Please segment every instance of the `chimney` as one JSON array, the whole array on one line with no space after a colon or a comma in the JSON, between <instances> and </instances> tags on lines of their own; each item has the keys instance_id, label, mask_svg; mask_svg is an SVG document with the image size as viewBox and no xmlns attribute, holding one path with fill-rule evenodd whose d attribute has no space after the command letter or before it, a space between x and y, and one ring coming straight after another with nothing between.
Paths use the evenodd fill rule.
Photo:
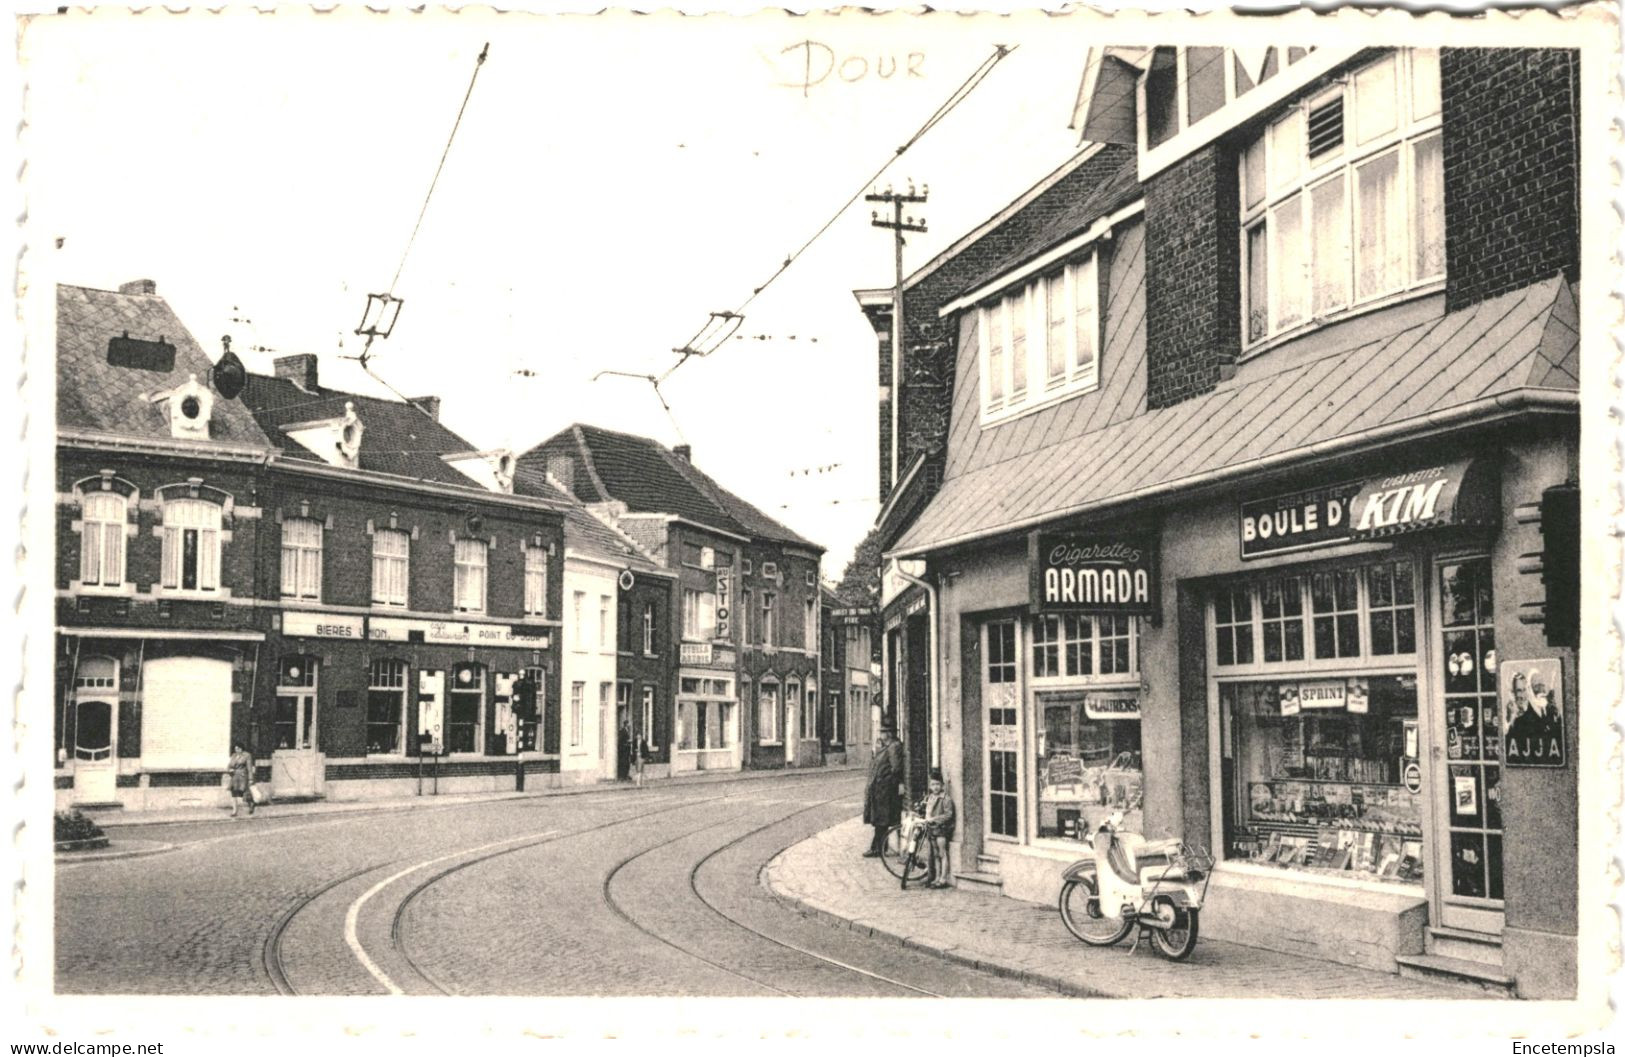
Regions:
<instances>
[{"instance_id":1,"label":"chimney","mask_svg":"<svg viewBox=\"0 0 1625 1057\"><path fill-rule=\"evenodd\" d=\"M291 380L306 392L315 393L318 389L318 370L317 357L313 354L300 354L278 357L274 361L275 377Z\"/></svg>"},{"instance_id":2,"label":"chimney","mask_svg":"<svg viewBox=\"0 0 1625 1057\"><path fill-rule=\"evenodd\" d=\"M687 444L674 445L672 449L672 453L686 462L692 462L691 456L692 452L691 445Z\"/></svg>"},{"instance_id":3,"label":"chimney","mask_svg":"<svg viewBox=\"0 0 1625 1057\"><path fill-rule=\"evenodd\" d=\"M423 396L410 398L410 402L431 418L438 422L440 418L441 398L437 396Z\"/></svg>"},{"instance_id":4,"label":"chimney","mask_svg":"<svg viewBox=\"0 0 1625 1057\"><path fill-rule=\"evenodd\" d=\"M153 295L157 293L155 280L147 279L138 279L119 285L118 292L122 294L138 294Z\"/></svg>"},{"instance_id":5,"label":"chimney","mask_svg":"<svg viewBox=\"0 0 1625 1057\"><path fill-rule=\"evenodd\" d=\"M574 495L574 459L568 455L550 455L547 460L547 474L567 490L570 494Z\"/></svg>"}]
</instances>

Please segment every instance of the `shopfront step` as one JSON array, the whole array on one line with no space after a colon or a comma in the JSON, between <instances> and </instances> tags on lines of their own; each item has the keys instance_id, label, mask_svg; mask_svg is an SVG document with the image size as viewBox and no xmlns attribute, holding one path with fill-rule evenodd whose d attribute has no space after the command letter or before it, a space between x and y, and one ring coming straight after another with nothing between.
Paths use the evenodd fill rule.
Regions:
<instances>
[{"instance_id":1,"label":"shopfront step","mask_svg":"<svg viewBox=\"0 0 1625 1057\"><path fill-rule=\"evenodd\" d=\"M1480 962L1435 954L1401 955L1396 958L1400 976L1415 979L1452 980L1476 985L1491 994L1510 997L1514 994L1515 981L1498 969Z\"/></svg>"},{"instance_id":2,"label":"shopfront step","mask_svg":"<svg viewBox=\"0 0 1625 1057\"><path fill-rule=\"evenodd\" d=\"M1002 879L998 873L979 871L959 871L954 875L959 886L965 889L987 891L996 894L1002 890Z\"/></svg>"},{"instance_id":3,"label":"shopfront step","mask_svg":"<svg viewBox=\"0 0 1625 1057\"><path fill-rule=\"evenodd\" d=\"M1499 969L1503 963L1500 937L1441 926L1430 926L1428 952L1436 955L1478 963Z\"/></svg>"},{"instance_id":4,"label":"shopfront step","mask_svg":"<svg viewBox=\"0 0 1625 1057\"><path fill-rule=\"evenodd\" d=\"M1000 867L1000 859L998 856L979 853L977 856L977 871L998 874Z\"/></svg>"}]
</instances>

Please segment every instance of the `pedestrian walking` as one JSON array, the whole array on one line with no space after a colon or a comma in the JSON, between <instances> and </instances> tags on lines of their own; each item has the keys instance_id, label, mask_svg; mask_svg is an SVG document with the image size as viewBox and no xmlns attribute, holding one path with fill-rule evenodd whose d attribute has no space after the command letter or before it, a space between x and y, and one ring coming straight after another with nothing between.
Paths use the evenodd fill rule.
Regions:
<instances>
[{"instance_id":1,"label":"pedestrian walking","mask_svg":"<svg viewBox=\"0 0 1625 1057\"><path fill-rule=\"evenodd\" d=\"M246 802L248 816L252 816L255 808L252 791L254 760L241 742L233 742L233 751L228 762L229 783L232 800L231 817L238 817L238 801Z\"/></svg>"},{"instance_id":2,"label":"pedestrian walking","mask_svg":"<svg viewBox=\"0 0 1625 1057\"><path fill-rule=\"evenodd\" d=\"M870 849L863 853L864 857L876 857L881 856L889 830L901 823L902 787L904 764L902 747L896 736L895 726L887 723L882 725L879 740L876 744L870 767L864 802L863 821L873 827L874 834Z\"/></svg>"},{"instance_id":3,"label":"pedestrian walking","mask_svg":"<svg viewBox=\"0 0 1625 1057\"><path fill-rule=\"evenodd\" d=\"M949 888L949 843L954 834L956 817L955 805L947 793L944 779L940 768L932 768L929 774L928 793L922 802L921 815L927 827L928 837L935 843L937 872L928 882L932 888Z\"/></svg>"}]
</instances>

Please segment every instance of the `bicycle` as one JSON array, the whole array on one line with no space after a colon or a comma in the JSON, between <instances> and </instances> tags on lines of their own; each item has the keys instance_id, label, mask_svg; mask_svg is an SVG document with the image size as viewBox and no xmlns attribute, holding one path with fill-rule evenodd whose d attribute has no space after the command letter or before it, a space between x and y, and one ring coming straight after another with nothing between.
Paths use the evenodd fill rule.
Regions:
<instances>
[{"instance_id":1,"label":"bicycle","mask_svg":"<svg viewBox=\"0 0 1625 1057\"><path fill-rule=\"evenodd\" d=\"M934 824L916 816L906 831L901 834L903 851L896 874L899 878L901 889L906 890L911 880L929 883L937 880L943 864L940 862L935 838L936 828Z\"/></svg>"}]
</instances>

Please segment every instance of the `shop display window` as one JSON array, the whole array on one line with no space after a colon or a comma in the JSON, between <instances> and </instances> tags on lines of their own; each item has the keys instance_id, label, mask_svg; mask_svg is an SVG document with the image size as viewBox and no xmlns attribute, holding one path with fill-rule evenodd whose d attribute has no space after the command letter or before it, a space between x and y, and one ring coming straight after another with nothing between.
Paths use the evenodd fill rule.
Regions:
<instances>
[{"instance_id":1,"label":"shop display window","mask_svg":"<svg viewBox=\"0 0 1625 1057\"><path fill-rule=\"evenodd\" d=\"M1104 818L1117 811L1123 812L1123 827L1136 832L1143 831L1141 810L1143 790L1138 691L1102 692L1066 690L1036 692L1037 740L1037 773L1038 834L1039 838L1087 839Z\"/></svg>"},{"instance_id":2,"label":"shop display window","mask_svg":"<svg viewBox=\"0 0 1625 1057\"><path fill-rule=\"evenodd\" d=\"M1378 563L1219 587L1213 591L1210 621L1214 666L1224 669L1365 657L1408 657L1417 653L1416 576L1410 561Z\"/></svg>"},{"instance_id":3,"label":"shop display window","mask_svg":"<svg viewBox=\"0 0 1625 1057\"><path fill-rule=\"evenodd\" d=\"M1422 882L1424 867L1416 678L1411 675L1374 675L1367 677L1309 677L1291 680L1221 684L1219 689L1226 775L1225 838L1227 857L1308 872L1413 884Z\"/></svg>"}]
</instances>

